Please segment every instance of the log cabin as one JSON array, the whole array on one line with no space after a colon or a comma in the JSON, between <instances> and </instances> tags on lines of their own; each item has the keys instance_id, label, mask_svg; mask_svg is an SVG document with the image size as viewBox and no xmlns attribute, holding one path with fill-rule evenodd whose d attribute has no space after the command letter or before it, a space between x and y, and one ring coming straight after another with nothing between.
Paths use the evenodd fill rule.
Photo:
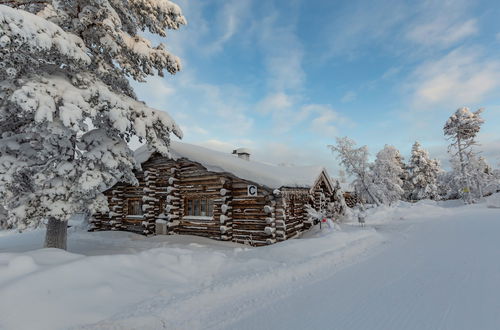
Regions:
<instances>
[{"instance_id":1,"label":"log cabin","mask_svg":"<svg viewBox=\"0 0 500 330\"><path fill-rule=\"evenodd\" d=\"M324 167L319 166L295 167L275 166L250 160L250 153L248 149L240 148L228 154L189 144L171 141L171 157L164 157L151 151L147 146L143 146L135 152L136 162L141 165L136 174L139 184L135 186L118 183L104 193L108 197L109 213L94 214L92 221L92 230L124 230L149 235L176 234L197 235L219 240L230 241L256 246L268 245L298 236L313 225L309 210L313 209L330 217L342 211L336 207L335 198L342 198L339 184L331 179Z\"/></svg>"}]
</instances>

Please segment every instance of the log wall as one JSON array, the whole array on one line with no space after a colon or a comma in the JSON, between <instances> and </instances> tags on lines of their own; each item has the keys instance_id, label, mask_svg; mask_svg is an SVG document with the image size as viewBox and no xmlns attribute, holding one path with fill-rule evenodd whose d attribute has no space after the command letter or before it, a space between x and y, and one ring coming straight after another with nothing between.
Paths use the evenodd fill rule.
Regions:
<instances>
[{"instance_id":1,"label":"log wall","mask_svg":"<svg viewBox=\"0 0 500 330\"><path fill-rule=\"evenodd\" d=\"M109 213L94 215L92 230L126 230L147 235L154 234L160 228L167 228L162 234L178 234L204 236L213 239L231 241L256 246L266 245L296 237L310 226L305 206L323 207L324 189L320 186L312 192L307 188L273 190L239 178L227 173L215 173L207 170L199 164L183 159L175 161L158 156L154 156L141 166L143 171L136 174L139 183L138 187L119 183L107 191ZM209 218L187 216L187 198L207 198L213 200L213 216ZM128 201L139 198L142 202L143 216L129 216ZM257 196L249 197L247 190L248 185L257 185Z\"/></svg>"}]
</instances>

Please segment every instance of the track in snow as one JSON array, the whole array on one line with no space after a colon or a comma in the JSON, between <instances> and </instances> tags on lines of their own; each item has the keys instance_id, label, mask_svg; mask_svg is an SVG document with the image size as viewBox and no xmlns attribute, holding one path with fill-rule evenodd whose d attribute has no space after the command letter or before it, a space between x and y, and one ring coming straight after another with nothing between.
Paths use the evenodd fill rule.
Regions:
<instances>
[{"instance_id":1,"label":"track in snow","mask_svg":"<svg viewBox=\"0 0 500 330\"><path fill-rule=\"evenodd\" d=\"M233 322L224 321L226 329L445 329L500 329L500 213L496 210L464 209L464 213L454 212L457 216L416 223L404 233L394 228L387 234L395 237L372 257L344 269L323 280L304 286L280 299L255 310Z\"/></svg>"}]
</instances>

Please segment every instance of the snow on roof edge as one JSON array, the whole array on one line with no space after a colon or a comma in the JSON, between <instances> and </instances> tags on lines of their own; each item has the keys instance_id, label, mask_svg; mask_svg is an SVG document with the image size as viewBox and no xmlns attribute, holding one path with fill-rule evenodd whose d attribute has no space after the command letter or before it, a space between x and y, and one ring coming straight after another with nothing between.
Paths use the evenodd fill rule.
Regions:
<instances>
[{"instance_id":1,"label":"snow on roof edge","mask_svg":"<svg viewBox=\"0 0 500 330\"><path fill-rule=\"evenodd\" d=\"M330 185L334 186L326 170L323 166L308 166L286 167L267 164L254 161L241 159L236 156L229 153L225 153L186 143L171 141L170 147L172 159L176 160L182 158L189 159L189 160L200 164L210 171L219 173L226 172L242 179L250 181L269 188L310 188L314 186L323 172ZM135 150L134 155L137 163L141 164L147 161L155 153L149 146L145 145Z\"/></svg>"}]
</instances>

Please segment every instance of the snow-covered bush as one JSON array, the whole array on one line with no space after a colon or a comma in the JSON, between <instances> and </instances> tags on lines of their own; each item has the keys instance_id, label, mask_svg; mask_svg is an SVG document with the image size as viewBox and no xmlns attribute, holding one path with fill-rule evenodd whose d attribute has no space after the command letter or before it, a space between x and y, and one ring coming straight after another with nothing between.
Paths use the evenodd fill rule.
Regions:
<instances>
[{"instance_id":1,"label":"snow-covered bush","mask_svg":"<svg viewBox=\"0 0 500 330\"><path fill-rule=\"evenodd\" d=\"M168 156L169 136L171 132L181 137L181 130L166 113L150 108L137 100L128 79L143 81L148 75L178 72L181 66L178 58L168 52L162 44L155 46L139 33L145 30L163 37L166 29L176 29L186 23L178 6L167 0L114 1L108 0L70 1L49 0L40 2L11 1L0 7L0 200L9 212L9 221L21 228L38 225L42 219L49 218L49 228L53 220L65 222L75 211L93 212L107 210L107 203L101 192L118 180L134 184L136 180L132 171L136 165L127 143L133 135L145 140L160 153Z\"/></svg>"}]
</instances>

